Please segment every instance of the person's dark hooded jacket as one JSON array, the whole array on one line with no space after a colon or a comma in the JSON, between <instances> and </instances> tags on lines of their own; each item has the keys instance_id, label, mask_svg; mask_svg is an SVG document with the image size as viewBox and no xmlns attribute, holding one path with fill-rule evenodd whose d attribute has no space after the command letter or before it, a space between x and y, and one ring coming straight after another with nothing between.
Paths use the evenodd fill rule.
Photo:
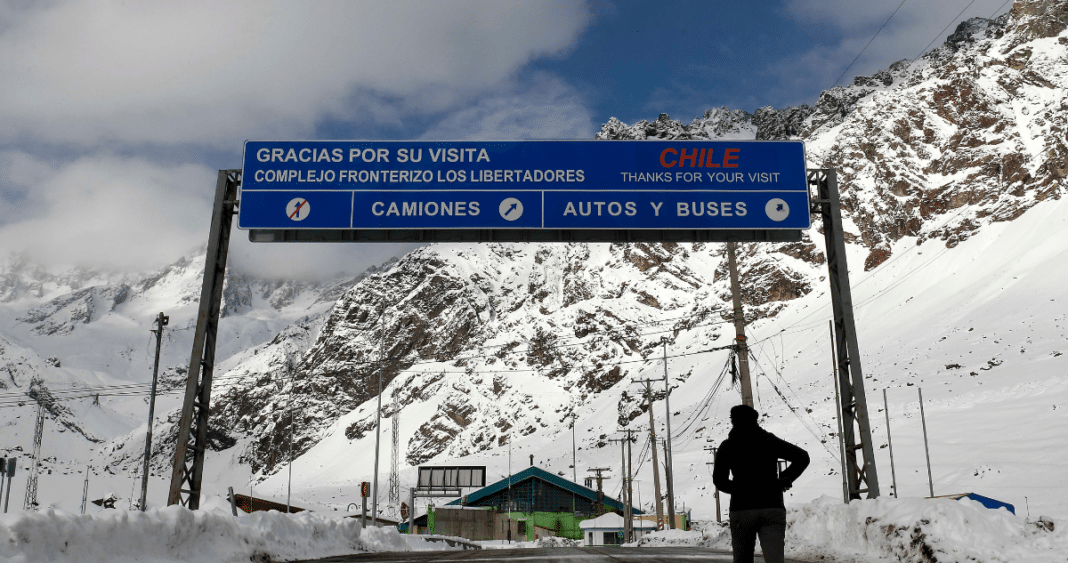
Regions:
<instances>
[{"instance_id":1,"label":"person's dark hooded jacket","mask_svg":"<svg viewBox=\"0 0 1068 563\"><path fill-rule=\"evenodd\" d=\"M762 429L755 423L735 426L717 451L712 481L719 490L731 495L730 511L771 508L785 508L783 494L802 473L811 461L805 450L787 442ZM789 465L779 476L778 459L789 461Z\"/></svg>"}]
</instances>

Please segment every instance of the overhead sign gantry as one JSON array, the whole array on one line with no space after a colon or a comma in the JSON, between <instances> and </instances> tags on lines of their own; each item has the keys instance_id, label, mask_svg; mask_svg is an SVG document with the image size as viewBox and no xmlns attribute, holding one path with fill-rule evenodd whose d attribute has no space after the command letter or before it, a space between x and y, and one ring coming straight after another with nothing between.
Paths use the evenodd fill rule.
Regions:
<instances>
[{"instance_id":1,"label":"overhead sign gantry","mask_svg":"<svg viewBox=\"0 0 1068 563\"><path fill-rule=\"evenodd\" d=\"M416 242L420 241L581 242L788 242L801 240L801 230L810 227L810 214L820 214L827 252L847 474L847 498L880 496L854 321L835 170L806 170L803 142L791 141L247 141L242 169L219 170L200 304L177 439L168 503L198 508L207 444L215 349L232 218L240 207L238 224L254 242Z\"/></svg>"},{"instance_id":2,"label":"overhead sign gantry","mask_svg":"<svg viewBox=\"0 0 1068 563\"><path fill-rule=\"evenodd\" d=\"M800 230L810 227L804 149L802 142L496 141L415 142L409 141L247 141L244 151L239 228L250 230L250 240L257 242L306 241L417 241L451 240L537 241L720 240L750 240L799 241Z\"/></svg>"}]
</instances>

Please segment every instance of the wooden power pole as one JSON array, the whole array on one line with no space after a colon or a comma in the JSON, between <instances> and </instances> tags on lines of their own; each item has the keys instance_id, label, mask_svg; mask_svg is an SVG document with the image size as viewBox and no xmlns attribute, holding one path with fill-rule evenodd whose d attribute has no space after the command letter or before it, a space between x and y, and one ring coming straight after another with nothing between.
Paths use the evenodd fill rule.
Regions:
<instances>
[{"instance_id":1,"label":"wooden power pole","mask_svg":"<svg viewBox=\"0 0 1068 563\"><path fill-rule=\"evenodd\" d=\"M650 423L650 442L652 457L653 469L655 504L658 530L664 530L664 518L663 501L660 484L655 427L655 424L652 405L652 399L651 380L644 380L648 402L648 408Z\"/></svg>"},{"instance_id":2,"label":"wooden power pole","mask_svg":"<svg viewBox=\"0 0 1068 563\"><path fill-rule=\"evenodd\" d=\"M748 352L745 331L744 313L742 309L739 279L734 241L726 243L733 302L733 317L736 333L736 343L741 392L743 404L753 407L754 405L748 361Z\"/></svg>"}]
</instances>

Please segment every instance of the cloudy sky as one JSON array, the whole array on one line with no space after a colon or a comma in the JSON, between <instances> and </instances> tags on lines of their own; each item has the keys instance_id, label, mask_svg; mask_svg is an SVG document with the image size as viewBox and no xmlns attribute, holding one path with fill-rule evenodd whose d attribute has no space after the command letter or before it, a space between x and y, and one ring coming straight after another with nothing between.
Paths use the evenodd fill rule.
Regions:
<instances>
[{"instance_id":1,"label":"cloudy sky","mask_svg":"<svg viewBox=\"0 0 1068 563\"><path fill-rule=\"evenodd\" d=\"M940 44L960 20L1003 13L1012 6L1004 0L876 0L534 1L232 1L134 2L122 0L0 0L0 254L21 253L56 270L74 265L123 270L155 269L205 245L217 170L239 167L243 142L248 139L587 139L612 115L629 123L666 113L687 123L709 107L754 108L813 103L821 90L919 55L929 43ZM246 232L235 230L230 262L269 275L354 273L412 247L395 245L297 245L248 243Z\"/></svg>"}]
</instances>

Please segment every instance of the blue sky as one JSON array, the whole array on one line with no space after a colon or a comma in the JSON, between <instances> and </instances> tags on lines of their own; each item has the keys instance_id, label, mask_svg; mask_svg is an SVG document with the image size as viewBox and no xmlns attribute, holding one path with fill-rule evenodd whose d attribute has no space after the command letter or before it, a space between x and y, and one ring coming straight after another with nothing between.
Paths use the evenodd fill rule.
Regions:
<instances>
[{"instance_id":1,"label":"blue sky","mask_svg":"<svg viewBox=\"0 0 1068 563\"><path fill-rule=\"evenodd\" d=\"M884 27L839 83L921 55L928 42L938 46L962 19L995 15L1011 8L1004 0L928 0L639 1L321 1L315 2L247 1L126 2L119 0L0 1L0 254L20 253L56 269L77 265L133 271L159 267L205 244L216 170L238 166L245 139L459 139L590 138L610 116L629 123L666 113L686 123L713 106L752 110L815 102L821 90L831 87L876 33ZM310 275L355 272L412 247L390 245L253 245L238 231L230 253L234 263L268 275Z\"/></svg>"}]
</instances>

